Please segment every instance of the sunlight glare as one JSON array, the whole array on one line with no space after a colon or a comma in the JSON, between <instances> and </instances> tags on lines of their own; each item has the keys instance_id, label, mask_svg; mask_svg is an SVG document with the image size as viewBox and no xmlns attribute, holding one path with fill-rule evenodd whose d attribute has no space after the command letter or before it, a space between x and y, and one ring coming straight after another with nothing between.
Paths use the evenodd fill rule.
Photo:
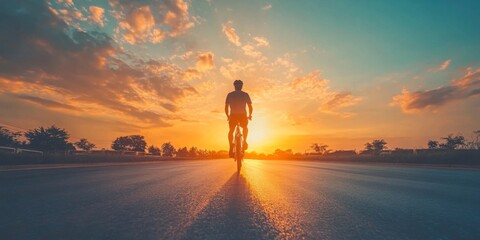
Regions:
<instances>
[{"instance_id":1,"label":"sunlight glare","mask_svg":"<svg viewBox=\"0 0 480 240\"><path fill-rule=\"evenodd\" d=\"M269 140L270 136L270 130L268 129L267 122L264 118L259 118L255 119L255 118L249 123L249 128L248 141L250 145L252 150L256 150L258 151L261 147L262 145L266 145Z\"/></svg>"}]
</instances>

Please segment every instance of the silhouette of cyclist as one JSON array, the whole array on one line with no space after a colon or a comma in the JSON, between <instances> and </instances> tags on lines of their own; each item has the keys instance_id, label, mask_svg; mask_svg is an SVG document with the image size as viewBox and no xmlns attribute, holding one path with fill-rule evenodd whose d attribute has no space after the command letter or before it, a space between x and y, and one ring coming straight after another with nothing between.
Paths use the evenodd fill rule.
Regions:
<instances>
[{"instance_id":1,"label":"silhouette of cyclist","mask_svg":"<svg viewBox=\"0 0 480 240\"><path fill-rule=\"evenodd\" d=\"M238 122L243 129L244 143L244 150L248 149L247 139L248 133L248 120L252 118L252 110L253 112L252 102L248 93L242 91L243 83L241 80L235 80L233 84L235 88L235 91L229 93L226 98L225 107L225 113L229 122L229 131L228 135L229 145L229 156L233 158L233 144L232 146L233 138L233 133ZM247 118L246 106L248 106L249 113Z\"/></svg>"}]
</instances>

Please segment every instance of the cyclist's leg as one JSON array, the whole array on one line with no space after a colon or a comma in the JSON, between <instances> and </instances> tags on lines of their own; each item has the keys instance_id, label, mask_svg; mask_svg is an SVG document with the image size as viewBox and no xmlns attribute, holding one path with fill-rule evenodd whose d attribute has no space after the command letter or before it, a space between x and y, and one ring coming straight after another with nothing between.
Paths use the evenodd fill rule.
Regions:
<instances>
[{"instance_id":1,"label":"cyclist's leg","mask_svg":"<svg viewBox=\"0 0 480 240\"><path fill-rule=\"evenodd\" d=\"M228 135L229 145L229 156L232 157L233 155L233 136L236 125L236 121L234 116L230 116L229 125L229 131Z\"/></svg>"},{"instance_id":2,"label":"cyclist's leg","mask_svg":"<svg viewBox=\"0 0 480 240\"><path fill-rule=\"evenodd\" d=\"M244 144L244 150L247 150L248 148L247 140L248 134L248 119L245 114L244 118L243 115L241 121L240 119L240 124L242 128L243 132L243 137L244 141L243 146Z\"/></svg>"}]
</instances>

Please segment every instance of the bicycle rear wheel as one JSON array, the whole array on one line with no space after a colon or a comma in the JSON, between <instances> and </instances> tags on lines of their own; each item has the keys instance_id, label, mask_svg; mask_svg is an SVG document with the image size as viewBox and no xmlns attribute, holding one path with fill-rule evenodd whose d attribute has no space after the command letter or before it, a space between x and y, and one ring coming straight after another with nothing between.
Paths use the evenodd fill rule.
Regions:
<instances>
[{"instance_id":1,"label":"bicycle rear wheel","mask_svg":"<svg viewBox=\"0 0 480 240\"><path fill-rule=\"evenodd\" d=\"M235 144L235 158L237 165L237 172L240 172L242 166L242 162L243 158L242 149L240 139L237 139L237 144Z\"/></svg>"}]
</instances>

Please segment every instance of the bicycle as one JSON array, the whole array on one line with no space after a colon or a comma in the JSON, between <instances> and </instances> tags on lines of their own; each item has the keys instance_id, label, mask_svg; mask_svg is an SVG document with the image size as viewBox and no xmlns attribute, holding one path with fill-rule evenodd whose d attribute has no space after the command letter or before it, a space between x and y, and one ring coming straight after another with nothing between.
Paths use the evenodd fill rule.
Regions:
<instances>
[{"instance_id":1,"label":"bicycle","mask_svg":"<svg viewBox=\"0 0 480 240\"><path fill-rule=\"evenodd\" d=\"M234 134L234 139L233 143L234 147L234 160L236 161L237 165L237 172L239 173L241 169L244 155L243 142L243 137L240 125L240 123L237 123Z\"/></svg>"}]
</instances>

